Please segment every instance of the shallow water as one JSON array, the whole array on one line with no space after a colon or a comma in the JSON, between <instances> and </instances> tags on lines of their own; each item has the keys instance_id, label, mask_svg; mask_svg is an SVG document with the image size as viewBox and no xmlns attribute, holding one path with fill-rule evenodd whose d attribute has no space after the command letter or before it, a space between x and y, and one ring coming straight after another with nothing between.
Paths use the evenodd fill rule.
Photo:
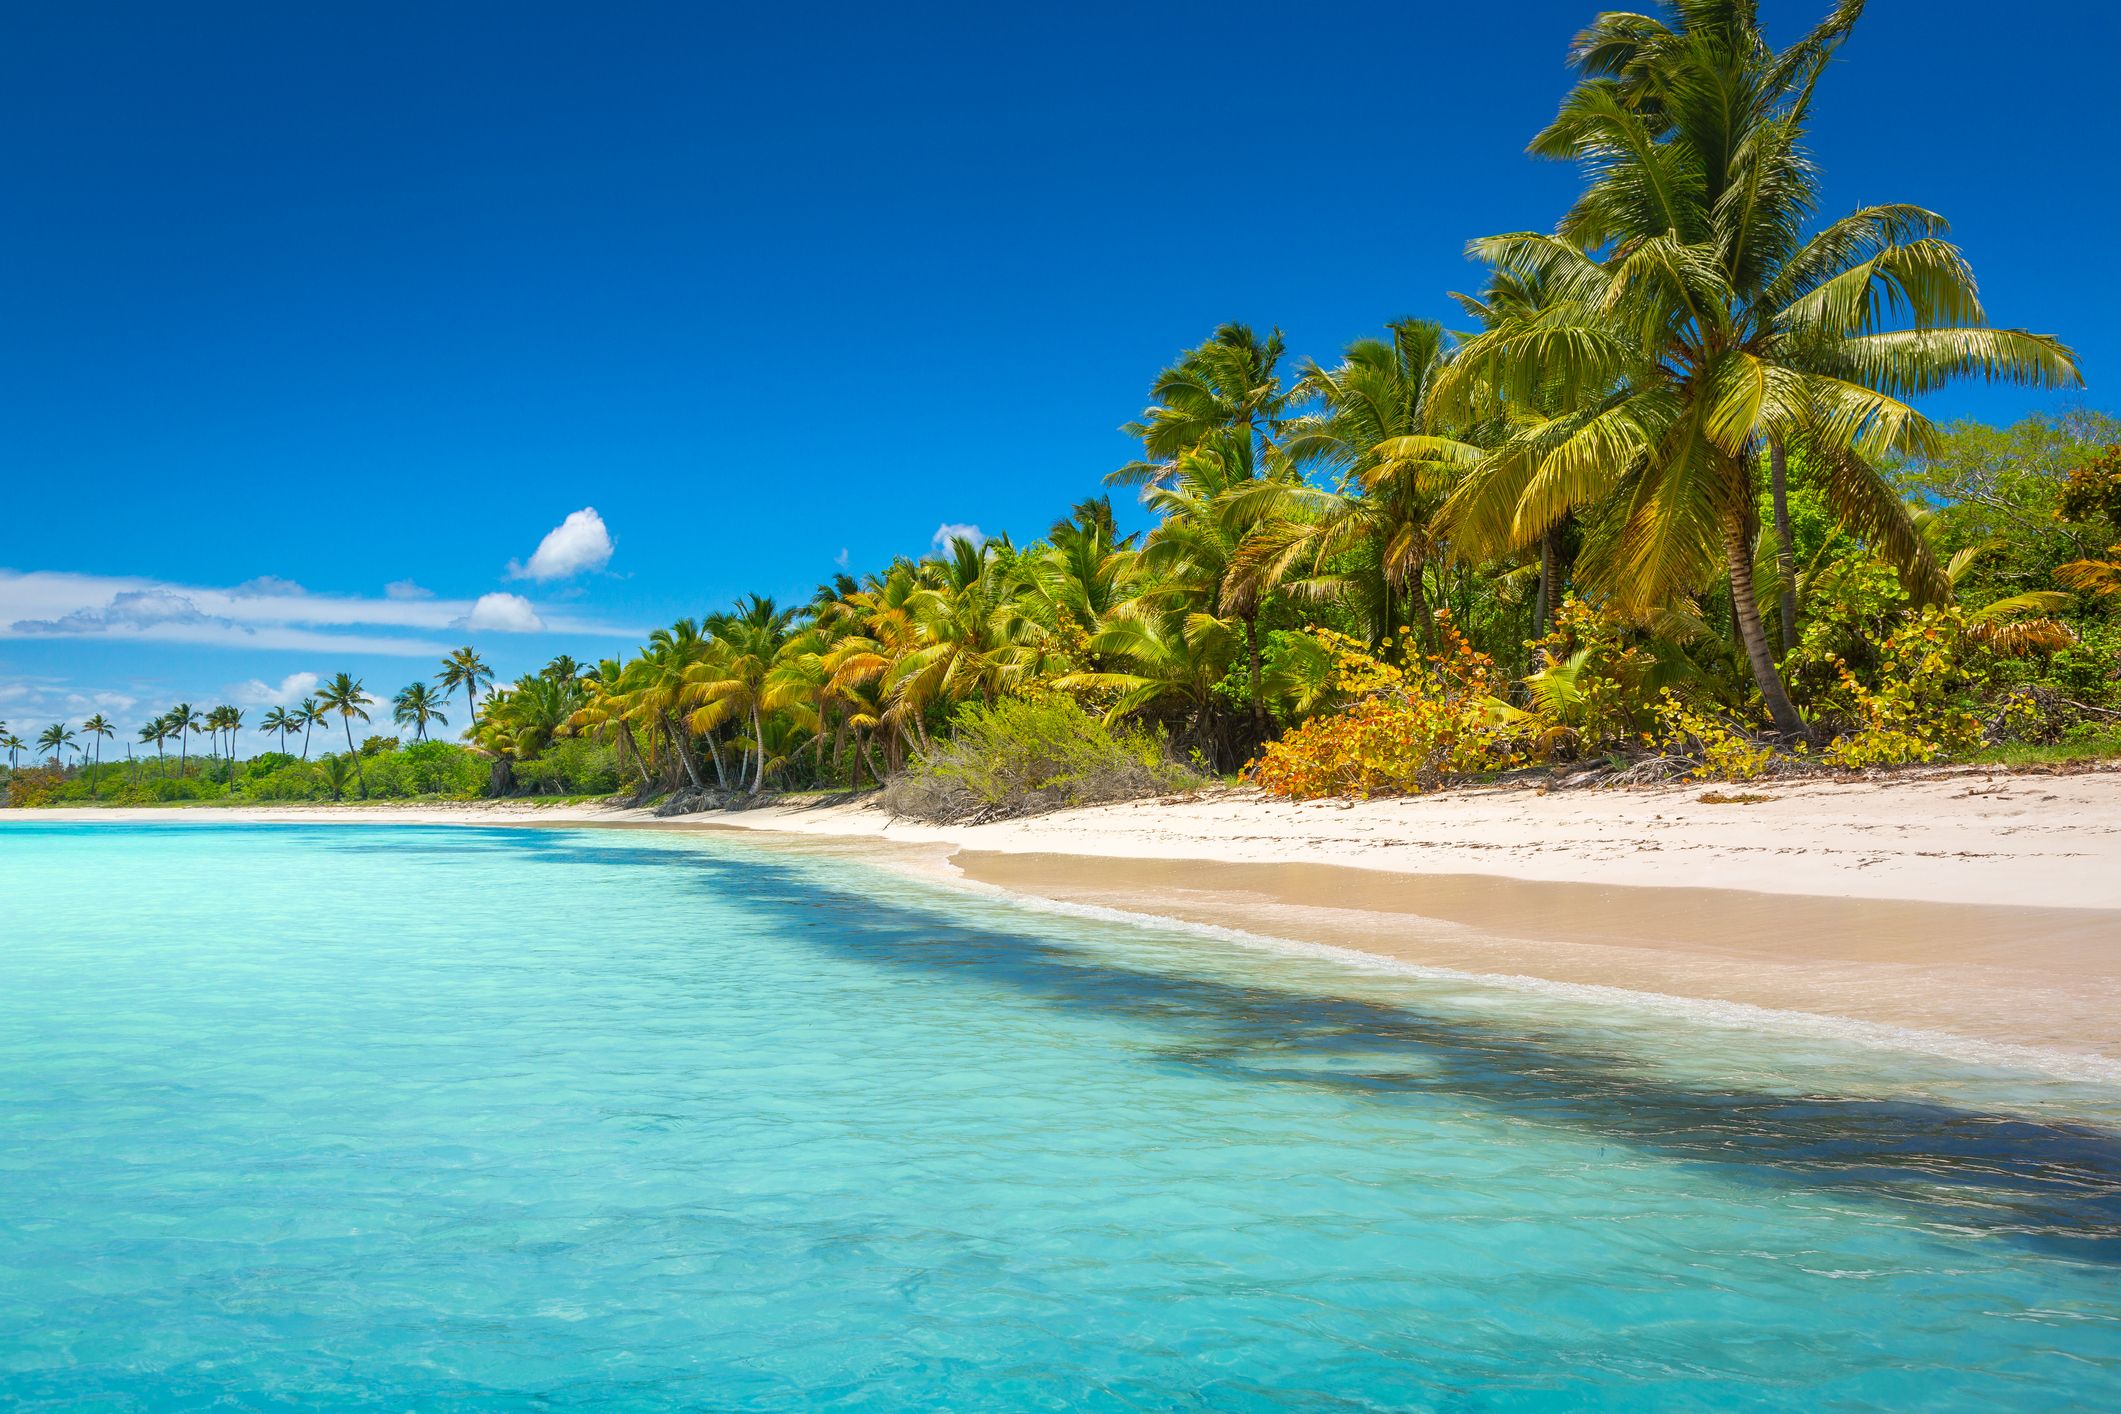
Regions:
<instances>
[{"instance_id":1,"label":"shallow water","mask_svg":"<svg viewBox=\"0 0 2121 1414\"><path fill-rule=\"evenodd\" d=\"M2121 1094L1942 1060L1618 1010L962 897L845 863L687 837L629 832L176 824L0 825L0 1403L23 1408L1352 1408L2067 1408L2121 1402Z\"/></svg>"}]
</instances>

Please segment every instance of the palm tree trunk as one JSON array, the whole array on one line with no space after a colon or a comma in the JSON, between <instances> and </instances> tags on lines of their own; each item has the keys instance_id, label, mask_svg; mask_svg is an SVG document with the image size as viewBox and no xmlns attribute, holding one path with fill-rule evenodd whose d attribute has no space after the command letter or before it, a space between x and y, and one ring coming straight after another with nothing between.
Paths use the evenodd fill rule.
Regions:
<instances>
[{"instance_id":1,"label":"palm tree trunk","mask_svg":"<svg viewBox=\"0 0 2121 1414\"><path fill-rule=\"evenodd\" d=\"M754 741L755 765L753 780L749 792L754 797L760 793L763 785L764 757L764 746L762 726L756 698L751 708Z\"/></svg>"},{"instance_id":2,"label":"palm tree trunk","mask_svg":"<svg viewBox=\"0 0 2121 1414\"><path fill-rule=\"evenodd\" d=\"M341 719L345 729L349 755L353 758L361 797L365 801L365 775L359 755L355 752L351 737L350 716Z\"/></svg>"},{"instance_id":3,"label":"palm tree trunk","mask_svg":"<svg viewBox=\"0 0 2121 1414\"><path fill-rule=\"evenodd\" d=\"M1253 735L1256 743L1263 744L1266 736L1266 720L1264 711L1261 654L1255 613L1245 616L1245 622L1250 668L1250 697Z\"/></svg>"},{"instance_id":4,"label":"palm tree trunk","mask_svg":"<svg viewBox=\"0 0 2121 1414\"><path fill-rule=\"evenodd\" d=\"M1778 731L1788 736L1803 737L1807 731L1787 692L1766 637L1755 595L1752 557L1741 516L1735 514L1726 521L1724 533L1726 555L1733 599L1734 616L1757 684Z\"/></svg>"},{"instance_id":5,"label":"palm tree trunk","mask_svg":"<svg viewBox=\"0 0 2121 1414\"><path fill-rule=\"evenodd\" d=\"M666 711L662 719L667 739L695 791L704 788L686 738Z\"/></svg>"},{"instance_id":6,"label":"palm tree trunk","mask_svg":"<svg viewBox=\"0 0 2121 1414\"><path fill-rule=\"evenodd\" d=\"M1771 489L1773 515L1777 540L1776 558L1780 592L1779 623L1781 646L1785 655L1797 645L1797 606L1794 577L1794 549L1787 497L1787 473L1785 448L1780 438L1770 439Z\"/></svg>"},{"instance_id":7,"label":"palm tree trunk","mask_svg":"<svg viewBox=\"0 0 2121 1414\"><path fill-rule=\"evenodd\" d=\"M477 725L476 708L475 683L468 681L466 685L468 710L470 717L470 729L475 730Z\"/></svg>"}]
</instances>

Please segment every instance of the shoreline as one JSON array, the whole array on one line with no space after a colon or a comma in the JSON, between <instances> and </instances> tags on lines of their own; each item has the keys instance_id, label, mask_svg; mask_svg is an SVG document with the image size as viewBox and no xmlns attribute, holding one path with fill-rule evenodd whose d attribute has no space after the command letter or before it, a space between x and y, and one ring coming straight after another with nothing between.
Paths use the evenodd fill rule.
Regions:
<instances>
[{"instance_id":1,"label":"shoreline","mask_svg":"<svg viewBox=\"0 0 2121 1414\"><path fill-rule=\"evenodd\" d=\"M1233 791L1072 811L1017 821L938 827L891 820L871 802L774 802L739 811L674 816L586 802L0 810L0 822L334 823L643 828L750 836L758 843L841 852L927 879L1080 909L1100 909L1359 953L1422 969L1809 1016L2080 1060L2109 1075L2121 1055L2121 771L2053 777L1962 773L1904 782L1766 785L1757 804L1706 804L1702 785L1559 793L1464 791L1393 800L1291 804Z\"/></svg>"}]
</instances>

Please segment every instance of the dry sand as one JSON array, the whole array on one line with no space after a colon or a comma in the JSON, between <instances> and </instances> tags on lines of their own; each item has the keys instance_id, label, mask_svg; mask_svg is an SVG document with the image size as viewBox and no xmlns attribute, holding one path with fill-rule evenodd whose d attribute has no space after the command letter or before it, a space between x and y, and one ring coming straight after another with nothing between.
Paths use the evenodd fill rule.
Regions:
<instances>
[{"instance_id":1,"label":"dry sand","mask_svg":"<svg viewBox=\"0 0 2121 1414\"><path fill-rule=\"evenodd\" d=\"M2121 1062L2121 771L2058 776L1958 772L1879 783L1764 785L1758 803L1704 803L1704 786L1557 793L1462 791L1403 800L1290 805L1238 790L977 826L930 827L892 821L870 804L794 804L671 819L599 806L478 805L0 812L0 817L646 826L758 832L761 844L795 838L1019 893L1347 947L1426 965L1812 1013Z\"/></svg>"}]
</instances>

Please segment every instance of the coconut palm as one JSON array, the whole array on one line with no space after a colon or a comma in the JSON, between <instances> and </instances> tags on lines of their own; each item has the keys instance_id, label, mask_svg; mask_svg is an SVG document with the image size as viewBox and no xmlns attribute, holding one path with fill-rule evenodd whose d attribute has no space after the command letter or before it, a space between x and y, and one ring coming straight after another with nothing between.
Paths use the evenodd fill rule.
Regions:
<instances>
[{"instance_id":1,"label":"coconut palm","mask_svg":"<svg viewBox=\"0 0 2121 1414\"><path fill-rule=\"evenodd\" d=\"M348 756L327 755L320 760L320 769L323 781L331 793L331 799L335 802L342 800L344 787L350 777L356 774L358 767L358 757L349 752ZM354 769L350 769L348 764L349 756L354 760Z\"/></svg>"},{"instance_id":2,"label":"coconut palm","mask_svg":"<svg viewBox=\"0 0 2121 1414\"><path fill-rule=\"evenodd\" d=\"M351 722L356 719L368 722L371 718L365 709L375 701L365 693L363 683L341 671L319 690L318 702L324 714L340 716L346 735L347 753L352 760L361 795L365 799L365 775L351 736Z\"/></svg>"},{"instance_id":3,"label":"coconut palm","mask_svg":"<svg viewBox=\"0 0 2121 1414\"><path fill-rule=\"evenodd\" d=\"M480 691L493 683L491 670L470 645L454 651L442 661L437 678L439 691L447 696L460 688L466 692L470 719L467 729L474 729L478 726L477 698Z\"/></svg>"},{"instance_id":4,"label":"coconut palm","mask_svg":"<svg viewBox=\"0 0 2121 1414\"><path fill-rule=\"evenodd\" d=\"M298 723L304 736L303 761L307 761L310 748L310 733L317 726L324 724L328 719L328 714L316 698L305 697L296 712L290 714L290 721Z\"/></svg>"},{"instance_id":5,"label":"coconut palm","mask_svg":"<svg viewBox=\"0 0 2121 1414\"><path fill-rule=\"evenodd\" d=\"M748 720L754 764L749 790L754 796L762 789L767 761L766 738L761 719L767 677L786 638L795 611L780 609L770 597L746 596L731 614L713 616L708 623L717 648L688 670L686 702L693 707L684 720L688 730L704 733L727 722Z\"/></svg>"},{"instance_id":6,"label":"coconut palm","mask_svg":"<svg viewBox=\"0 0 2121 1414\"><path fill-rule=\"evenodd\" d=\"M10 731L0 735L0 748L8 752L11 772L19 769L19 753L28 744L18 735Z\"/></svg>"},{"instance_id":7,"label":"coconut palm","mask_svg":"<svg viewBox=\"0 0 2121 1414\"><path fill-rule=\"evenodd\" d=\"M190 735L203 730L203 719L195 707L188 703L179 703L171 708L164 719L171 735L178 741L180 749L180 778L188 775L188 741Z\"/></svg>"},{"instance_id":8,"label":"coconut palm","mask_svg":"<svg viewBox=\"0 0 2121 1414\"><path fill-rule=\"evenodd\" d=\"M428 723L435 722L446 725L447 721L438 696L429 689L426 683L417 681L404 688L393 699L393 721L399 725L413 727L417 741L426 741Z\"/></svg>"},{"instance_id":9,"label":"coconut palm","mask_svg":"<svg viewBox=\"0 0 2121 1414\"><path fill-rule=\"evenodd\" d=\"M68 724L62 722L49 725L40 735L37 741L38 749L49 753L54 765L63 768L63 753L76 744L76 734Z\"/></svg>"},{"instance_id":10,"label":"coconut palm","mask_svg":"<svg viewBox=\"0 0 2121 1414\"><path fill-rule=\"evenodd\" d=\"M1581 163L1589 182L1555 234L1519 233L1474 241L1471 251L1499 271L1537 280L1555 293L1548 308L1507 317L1470 339L1438 385L1446 406L1469 414L1481 389L1525 408L1556 392L1568 410L1512 433L1467 483L1454 507L1462 531L1490 549L1521 543L1569 508L1610 508L1582 566L1620 608L1644 611L1679 599L1721 570L1753 678L1778 729L1803 732L1764 632L1754 588L1758 459L1761 448L1802 443L1811 451L1820 490L1847 525L1897 566L1916 594L1941 597L1944 576L1874 464L1883 456L1933 448L1934 429L1902 399L1966 375L2054 386L2078 381L2070 352L2050 337L1988 326L1964 257L1943 238L1943 218L1914 206L1868 206L1811 232L1818 178L1802 146L1816 83L1862 7L1848 2L1796 46L1777 53L1761 38L1749 0L1688 0L1676 28L1642 17L1607 17L1580 39L1574 56L1584 76L1534 150Z\"/></svg>"},{"instance_id":11,"label":"coconut palm","mask_svg":"<svg viewBox=\"0 0 2121 1414\"><path fill-rule=\"evenodd\" d=\"M285 707L273 706L262 715L259 722L259 730L277 739L279 744L276 749L284 753L285 737L300 729Z\"/></svg>"},{"instance_id":12,"label":"coconut palm","mask_svg":"<svg viewBox=\"0 0 2121 1414\"><path fill-rule=\"evenodd\" d=\"M1223 324L1207 342L1189 351L1159 375L1151 390L1155 402L1122 430L1142 441L1144 456L1107 477L1114 484L1164 484L1178 472L1178 459L1214 437L1241 436L1262 460L1275 441L1289 403L1277 369L1285 347L1278 329L1262 340L1247 324Z\"/></svg>"},{"instance_id":13,"label":"coconut palm","mask_svg":"<svg viewBox=\"0 0 2121 1414\"><path fill-rule=\"evenodd\" d=\"M94 767L100 767L100 744L102 739L114 737L115 730L109 721L101 713L97 713L84 722L82 729L94 744ZM91 777L92 799L99 795L99 784L92 770Z\"/></svg>"}]
</instances>

